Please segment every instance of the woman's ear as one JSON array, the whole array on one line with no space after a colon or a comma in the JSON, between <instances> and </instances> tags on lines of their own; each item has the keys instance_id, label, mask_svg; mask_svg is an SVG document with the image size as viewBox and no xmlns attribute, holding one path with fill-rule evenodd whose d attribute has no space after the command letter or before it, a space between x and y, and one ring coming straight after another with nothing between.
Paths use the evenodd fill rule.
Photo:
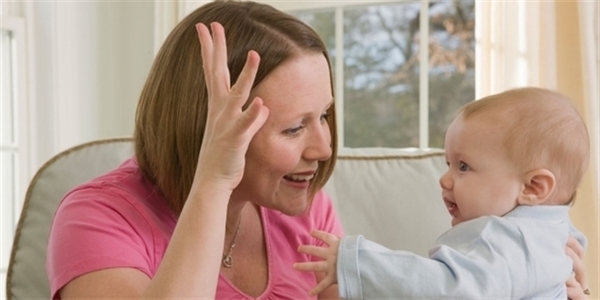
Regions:
<instances>
[{"instance_id":1,"label":"woman's ear","mask_svg":"<svg viewBox=\"0 0 600 300\"><path fill-rule=\"evenodd\" d=\"M552 172L546 169L536 169L525 174L524 179L524 186L517 200L520 205L530 205L528 206L538 205L546 202L554 190L556 183L556 179Z\"/></svg>"}]
</instances>

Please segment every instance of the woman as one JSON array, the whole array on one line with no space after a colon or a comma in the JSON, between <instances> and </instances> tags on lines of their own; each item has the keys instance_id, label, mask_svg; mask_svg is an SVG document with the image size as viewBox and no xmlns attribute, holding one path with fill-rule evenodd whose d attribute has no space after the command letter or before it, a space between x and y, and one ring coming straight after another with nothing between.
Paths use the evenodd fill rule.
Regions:
<instances>
[{"instance_id":1,"label":"woman","mask_svg":"<svg viewBox=\"0 0 600 300\"><path fill-rule=\"evenodd\" d=\"M295 250L301 243L311 243L310 230L318 228L342 235L341 225L329 198L320 190L333 171L336 147L335 119L331 76L326 48L315 32L297 19L265 5L247 2L213 2L193 12L174 29L158 54L140 98L135 129L135 156L116 170L70 192L59 206L52 229L48 253L48 272L54 297L251 298L307 298L307 289L318 281L314 274L305 275L292 269L292 262L307 258ZM318 296L338 297L334 287Z\"/></svg>"}]
</instances>

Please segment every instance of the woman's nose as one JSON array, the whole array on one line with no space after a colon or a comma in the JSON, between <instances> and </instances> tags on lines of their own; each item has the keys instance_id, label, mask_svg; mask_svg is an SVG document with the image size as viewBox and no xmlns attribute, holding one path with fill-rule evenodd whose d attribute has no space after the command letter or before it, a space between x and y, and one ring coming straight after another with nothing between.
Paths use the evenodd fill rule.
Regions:
<instances>
[{"instance_id":1,"label":"woman's nose","mask_svg":"<svg viewBox=\"0 0 600 300\"><path fill-rule=\"evenodd\" d=\"M450 173L450 170L449 170L446 172L440 177L439 182L442 189L447 190L451 190L452 188L452 181Z\"/></svg>"},{"instance_id":2,"label":"woman's nose","mask_svg":"<svg viewBox=\"0 0 600 300\"><path fill-rule=\"evenodd\" d=\"M313 132L313 134L309 136L307 143L307 147L304 155L306 160L313 160L322 161L326 160L330 158L332 154L331 141L331 133L326 122L322 124L319 124Z\"/></svg>"}]
</instances>

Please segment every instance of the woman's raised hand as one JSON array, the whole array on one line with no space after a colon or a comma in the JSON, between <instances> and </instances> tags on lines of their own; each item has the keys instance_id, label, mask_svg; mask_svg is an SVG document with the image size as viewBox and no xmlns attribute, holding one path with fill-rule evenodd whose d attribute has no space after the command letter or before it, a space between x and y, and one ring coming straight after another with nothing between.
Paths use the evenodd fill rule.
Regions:
<instances>
[{"instance_id":1,"label":"woman's raised hand","mask_svg":"<svg viewBox=\"0 0 600 300\"><path fill-rule=\"evenodd\" d=\"M255 51L249 51L246 63L237 81L231 87L229 70L227 64L227 53L224 29L222 25L216 22L210 24L212 35L204 24L198 23L196 27L201 45L201 53L208 95L208 113L206 126L195 177L195 181L203 182L207 181L232 191L242 179L245 163L245 155L252 138L265 122L269 114L269 110L257 96L245 111L241 109L248 99L258 68L260 57Z\"/></svg>"}]
</instances>

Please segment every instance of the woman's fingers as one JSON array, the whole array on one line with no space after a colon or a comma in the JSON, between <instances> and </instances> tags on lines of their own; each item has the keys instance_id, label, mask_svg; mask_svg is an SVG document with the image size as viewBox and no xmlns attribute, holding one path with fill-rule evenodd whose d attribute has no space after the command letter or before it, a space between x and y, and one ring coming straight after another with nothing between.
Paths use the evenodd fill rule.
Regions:
<instances>
[{"instance_id":1,"label":"woman's fingers","mask_svg":"<svg viewBox=\"0 0 600 300\"><path fill-rule=\"evenodd\" d=\"M213 53L213 43L211 35L206 25L202 23L196 24L196 28L201 47L201 51L202 63L207 87L210 94L210 80L212 72L213 66L213 59L212 61Z\"/></svg>"},{"instance_id":2,"label":"woman's fingers","mask_svg":"<svg viewBox=\"0 0 600 300\"><path fill-rule=\"evenodd\" d=\"M245 64L235 84L231 86L230 74L228 64L225 30L221 24L214 22L209 27L201 23L197 24L196 28L201 48L201 55L208 99L207 98L208 114L198 164L209 177L226 178L228 187L235 188L243 176L243 172L245 165L245 154L252 138L268 119L269 111L261 99L257 97L249 104L247 109L243 110L245 104L248 100L253 86L260 61L258 53L254 51L249 51Z\"/></svg>"},{"instance_id":3,"label":"woman's fingers","mask_svg":"<svg viewBox=\"0 0 600 300\"><path fill-rule=\"evenodd\" d=\"M581 285L583 289L587 288L586 276L585 267L584 263L581 257L578 253L573 247L569 246L570 247L567 247L565 251L568 256L573 260L573 269L575 276L575 278L580 285ZM577 245L579 245L578 242ZM581 253L583 252L578 252Z\"/></svg>"},{"instance_id":4,"label":"woman's fingers","mask_svg":"<svg viewBox=\"0 0 600 300\"><path fill-rule=\"evenodd\" d=\"M212 30L213 48L213 63L214 63L211 76L214 76L212 85L215 93L218 97L223 97L228 95L231 86L228 66L227 61L227 49L224 29L221 24L214 22L210 24ZM205 75L209 77L209 74Z\"/></svg>"},{"instance_id":5,"label":"woman's fingers","mask_svg":"<svg viewBox=\"0 0 600 300\"><path fill-rule=\"evenodd\" d=\"M253 85L260 61L260 57L256 51L249 51L244 68L242 70L235 84L231 87L230 76L227 61L227 50L225 34L223 26L218 23L214 22L210 24L212 35L204 24L200 23L196 25L197 30L201 45L201 50L205 76L210 99L209 103L211 107L217 105L224 107L236 107L233 113L237 113L241 111L241 107L246 103ZM218 99L226 100L224 101L214 101Z\"/></svg>"},{"instance_id":6,"label":"woman's fingers","mask_svg":"<svg viewBox=\"0 0 600 300\"><path fill-rule=\"evenodd\" d=\"M584 258L585 250L583 246L577 241L577 239L570 235L567 241L567 247L573 250L576 255L580 258L582 259Z\"/></svg>"},{"instance_id":7,"label":"woman's fingers","mask_svg":"<svg viewBox=\"0 0 600 300\"><path fill-rule=\"evenodd\" d=\"M220 98L224 98L228 96L230 89L230 79L227 61L227 52L224 29L221 24L214 22L210 24L211 30L208 29L205 24L201 23L196 24L196 28L200 42L201 48L201 55L206 84L210 100L215 97ZM215 101L208 101L210 103Z\"/></svg>"},{"instance_id":8,"label":"woman's fingers","mask_svg":"<svg viewBox=\"0 0 600 300\"><path fill-rule=\"evenodd\" d=\"M566 283L567 287L567 293L568 299L573 300L579 300L588 299L588 297L585 293L579 282L576 280L574 276L571 276L567 281Z\"/></svg>"},{"instance_id":9,"label":"woman's fingers","mask_svg":"<svg viewBox=\"0 0 600 300\"><path fill-rule=\"evenodd\" d=\"M261 128L268 118L269 112L268 108L264 105L262 99L256 97L249 106L247 110L242 114L238 120L239 126L243 132L244 131L252 137Z\"/></svg>"},{"instance_id":10,"label":"woman's fingers","mask_svg":"<svg viewBox=\"0 0 600 300\"><path fill-rule=\"evenodd\" d=\"M254 83L260 61L260 57L258 53L252 50L248 52L245 64L237 80L231 89L231 93L233 100L233 104L237 107L242 107L249 97L250 92Z\"/></svg>"},{"instance_id":11,"label":"woman's fingers","mask_svg":"<svg viewBox=\"0 0 600 300\"><path fill-rule=\"evenodd\" d=\"M586 275L585 266L583 261L585 250L583 246L572 236L570 236L567 241L567 245L566 252L569 257L573 260L573 270L575 274L575 279L579 282L583 289L587 289Z\"/></svg>"}]
</instances>

